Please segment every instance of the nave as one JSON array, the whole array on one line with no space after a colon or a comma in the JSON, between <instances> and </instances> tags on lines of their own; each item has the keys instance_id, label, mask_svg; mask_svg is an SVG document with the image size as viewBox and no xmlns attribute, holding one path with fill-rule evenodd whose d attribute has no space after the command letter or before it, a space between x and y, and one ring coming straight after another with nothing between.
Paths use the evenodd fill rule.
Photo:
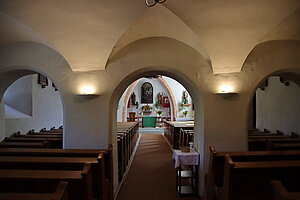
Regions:
<instances>
[{"instance_id":1,"label":"nave","mask_svg":"<svg viewBox=\"0 0 300 200\"><path fill-rule=\"evenodd\" d=\"M172 151L164 139L162 134L149 133L145 134L141 134L141 138L135 155L132 164L119 192L116 200L141 200L139 199L148 200L195 200L199 198L195 197L180 197L176 191L175 176L175 171L174 164L172 160Z\"/></svg>"},{"instance_id":2,"label":"nave","mask_svg":"<svg viewBox=\"0 0 300 200\"><path fill-rule=\"evenodd\" d=\"M88 165L84 168L86 159L79 156L74 159L48 158L48 151L54 157L64 153L69 158L75 149L80 153L97 150L87 158L93 160L92 168L105 164L105 179L95 179L89 182L87 189L93 187L93 195L84 195L88 190L79 191L70 183L65 187L58 183L59 178L50 186L40 182L29 180L35 190L21 191L12 179L11 190L5 189L6 179L9 174L4 172L0 189L2 195L11 191L15 195L20 196L19 192L31 192L40 196L41 190L53 195L57 186L67 188L70 200L87 198L115 199L119 185L132 154L136 134L130 130L118 130L118 122L137 122L149 126L156 122L159 129L171 121L194 120L194 136L186 132L183 142L179 138L180 132L167 127L166 138L175 150L188 145L189 138L194 139L194 149L200 156L197 193L202 200L273 200L271 181L279 179L288 192L286 198L300 191L299 182L300 176L299 157L295 158L290 151L299 151L300 147L300 33L300 0L207 1L201 0L182 1L176 0L162 0L154 6L148 7L143 0L115 1L63 1L11 0L0 0L0 78L0 138L3 154L3 162L10 161L19 166L23 161L37 168L26 175L29 179L37 175L51 178L51 173L36 173L51 170L59 176L65 173L65 167L81 181L81 174L88 174ZM214 167L210 168L210 146L214 146L216 154L227 152L230 157L223 155L220 160L226 161L227 171L235 174L237 178L232 186L207 176L214 174ZM262 166L272 165L272 172L259 173L261 179L251 174L256 187L239 187L241 182L248 183L250 179L237 172L240 166L261 170L248 162ZM63 133L51 140L36 134L43 127L47 128L63 126ZM273 150L289 156L271 156L265 161L252 156L249 162L228 152L244 155L254 155L259 152L263 155L274 154ZM105 150L110 146L112 161L98 160L99 149ZM47 152L40 154L41 169L33 163L36 152ZM297 168L284 176L280 167L285 163L287 168ZM265 174L272 178L264 182L264 195L259 192L262 188L257 183L262 183ZM182 91L166 76L182 84L187 92ZM50 161L55 163L52 169L45 169L44 165ZM76 163L77 167L61 164L68 160ZM97 188L97 180L104 181L103 188ZM231 179L217 175L223 179L225 183L230 183ZM250 196L241 198L238 194L246 194L245 188ZM150 91L149 82L153 87L153 99ZM223 165L215 171L224 172ZM35 129L33 137L27 132ZM28 170L8 168L2 170ZM20 130L20 135L10 136ZM275 183L275 188L285 191ZM143 98L142 93L151 98ZM12 175L11 179L20 178ZM173 182L176 175L172 173Z\"/></svg>"}]
</instances>

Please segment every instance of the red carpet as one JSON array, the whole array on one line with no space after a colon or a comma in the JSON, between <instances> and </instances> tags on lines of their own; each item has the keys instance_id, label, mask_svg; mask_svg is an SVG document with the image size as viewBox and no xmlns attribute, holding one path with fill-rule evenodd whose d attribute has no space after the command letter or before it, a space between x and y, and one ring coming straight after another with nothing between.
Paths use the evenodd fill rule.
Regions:
<instances>
[{"instance_id":1,"label":"red carpet","mask_svg":"<svg viewBox=\"0 0 300 200\"><path fill-rule=\"evenodd\" d=\"M195 200L200 198L192 197L180 197L177 193L175 184L176 184L174 164L172 160L172 152L161 134L142 134L141 140L132 164L128 174L119 192L117 199L120 200Z\"/></svg>"}]
</instances>

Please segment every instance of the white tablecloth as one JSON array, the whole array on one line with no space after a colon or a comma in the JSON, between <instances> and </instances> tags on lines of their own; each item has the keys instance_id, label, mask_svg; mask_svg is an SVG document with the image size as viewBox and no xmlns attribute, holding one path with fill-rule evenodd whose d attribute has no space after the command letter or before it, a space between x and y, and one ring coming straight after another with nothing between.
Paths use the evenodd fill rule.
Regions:
<instances>
[{"instance_id":1,"label":"white tablecloth","mask_svg":"<svg viewBox=\"0 0 300 200\"><path fill-rule=\"evenodd\" d=\"M199 154L196 152L181 152L181 150L173 150L173 158L175 161L175 168L179 167L181 165L199 165Z\"/></svg>"}]
</instances>

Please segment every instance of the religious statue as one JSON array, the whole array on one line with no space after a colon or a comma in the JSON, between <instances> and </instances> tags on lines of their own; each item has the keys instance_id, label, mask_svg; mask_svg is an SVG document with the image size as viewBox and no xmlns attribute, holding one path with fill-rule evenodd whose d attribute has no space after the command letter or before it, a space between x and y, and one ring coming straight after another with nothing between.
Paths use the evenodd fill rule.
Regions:
<instances>
[{"instance_id":1,"label":"religious statue","mask_svg":"<svg viewBox=\"0 0 300 200\"><path fill-rule=\"evenodd\" d=\"M136 96L134 92L131 94L131 103L132 105L136 105Z\"/></svg>"},{"instance_id":2,"label":"religious statue","mask_svg":"<svg viewBox=\"0 0 300 200\"><path fill-rule=\"evenodd\" d=\"M182 94L182 104L188 104L188 93L185 89Z\"/></svg>"},{"instance_id":3,"label":"religious statue","mask_svg":"<svg viewBox=\"0 0 300 200\"><path fill-rule=\"evenodd\" d=\"M159 92L157 95L157 103L159 106L163 104L162 103L163 93Z\"/></svg>"}]
</instances>

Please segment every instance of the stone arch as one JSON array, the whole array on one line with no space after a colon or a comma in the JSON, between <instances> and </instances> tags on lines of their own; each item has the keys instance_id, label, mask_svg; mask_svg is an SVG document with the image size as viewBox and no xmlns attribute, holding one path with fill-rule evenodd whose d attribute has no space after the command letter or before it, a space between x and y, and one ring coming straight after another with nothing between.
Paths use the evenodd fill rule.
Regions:
<instances>
[{"instance_id":1,"label":"stone arch","mask_svg":"<svg viewBox=\"0 0 300 200\"><path fill-rule=\"evenodd\" d=\"M65 74L70 73L71 69L68 64L62 56L58 53L52 49L42 44L37 43L33 42L19 42L0 46L0 75L1 79L0 92L0 98L2 99L4 93L8 86L21 77L27 75L33 74L40 73L48 77L53 81L60 92L60 98L62 102L63 110L63 125L65 125L66 113L66 108L64 98L64 89L62 85ZM66 130L64 126L63 142L65 147L66 135ZM0 121L4 120L3 116L1 116Z\"/></svg>"},{"instance_id":2,"label":"stone arch","mask_svg":"<svg viewBox=\"0 0 300 200\"><path fill-rule=\"evenodd\" d=\"M203 184L203 185L199 184L199 190L202 195L204 193L204 160L206 159L204 155L205 151L204 138L204 99L202 99L205 89L204 89L207 84L206 77L211 76L212 72L211 63L195 49L188 45L175 39L166 37L152 37L138 40L131 43L119 51L115 55L106 68L106 73L114 75L115 84L111 90L109 101L108 121L109 137L109 143L116 144L116 128L117 106L121 95L130 84L140 77L144 76L165 75L176 80L186 87L192 97L195 104L195 127L196 133L195 146L200 154L200 169L199 178ZM116 156L114 154L114 162L117 163ZM117 181L115 178L115 190L117 186ZM113 152L116 152L116 146ZM117 172L115 167L114 172Z\"/></svg>"},{"instance_id":3,"label":"stone arch","mask_svg":"<svg viewBox=\"0 0 300 200\"><path fill-rule=\"evenodd\" d=\"M252 77L247 79L250 83L249 94L247 100L247 104L248 108L246 114L247 123L249 120L249 115L251 107L251 103L255 92L258 87L267 79L271 76L278 75L284 75L293 79L297 83L299 84L300 76L300 41L296 40L275 40L261 43L255 46L245 61L242 70L241 75L245 77Z\"/></svg>"},{"instance_id":4,"label":"stone arch","mask_svg":"<svg viewBox=\"0 0 300 200\"><path fill-rule=\"evenodd\" d=\"M160 70L159 70L152 67L148 68L144 68L133 73L124 78L114 90L110 102L110 126L111 129L110 134L110 142L116 147L114 139L116 136L116 112L112 111L114 110L116 111L117 106L122 94L126 89L130 83L142 77L147 76L153 76L158 74L167 76L176 80L182 84L188 91L191 95L195 103L195 137L198 138L197 143L198 147L203 147L203 145L198 143L200 139L202 143L204 139L203 135L204 133L203 119L204 113L201 97L201 93L197 89L193 82L186 76L182 73L178 72L177 73L173 73L166 69ZM114 172L118 171L114 168Z\"/></svg>"}]
</instances>

